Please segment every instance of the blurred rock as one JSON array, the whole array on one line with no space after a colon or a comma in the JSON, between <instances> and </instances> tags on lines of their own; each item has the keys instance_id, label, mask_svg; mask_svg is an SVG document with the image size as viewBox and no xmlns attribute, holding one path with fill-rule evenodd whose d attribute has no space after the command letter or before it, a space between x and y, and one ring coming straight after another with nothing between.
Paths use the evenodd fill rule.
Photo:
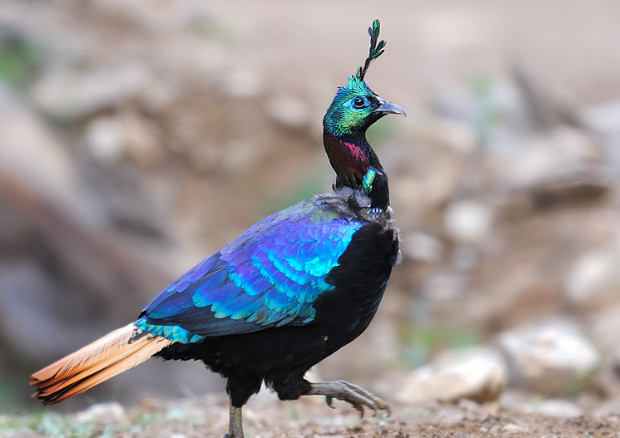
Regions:
<instances>
[{"instance_id":1,"label":"blurred rock","mask_svg":"<svg viewBox=\"0 0 620 438\"><path fill-rule=\"evenodd\" d=\"M493 213L490 207L479 202L471 200L459 200L449 205L446 210L444 218L444 225L447 233L454 241L462 243L478 243L487 237L491 228L493 217Z\"/></svg>"},{"instance_id":2,"label":"blurred rock","mask_svg":"<svg viewBox=\"0 0 620 438\"><path fill-rule=\"evenodd\" d=\"M620 304L609 308L605 308L597 312L591 313L587 316L586 325L589 336L597 347L602 352L603 357L599 366L593 376L589 386L599 394L603 394L608 397L620 397L620 341L618 335L620 332Z\"/></svg>"},{"instance_id":3,"label":"blurred rock","mask_svg":"<svg viewBox=\"0 0 620 438\"><path fill-rule=\"evenodd\" d=\"M599 363L601 356L594 346L583 335L574 324L564 321L560 321L538 326L527 327L504 333L499 337L499 344L507 358L510 371L510 380L513 385L530 390L539 395L548 396L566 395L582 387L587 379L595 369Z\"/></svg>"},{"instance_id":4,"label":"blurred rock","mask_svg":"<svg viewBox=\"0 0 620 438\"><path fill-rule=\"evenodd\" d=\"M612 347L604 351L604 356L599 366L591 379L590 385L589 386L600 394L602 394L607 397L620 397L620 341L616 340L616 344ZM617 338L618 332L615 332Z\"/></svg>"},{"instance_id":5,"label":"blurred rock","mask_svg":"<svg viewBox=\"0 0 620 438\"><path fill-rule=\"evenodd\" d=\"M429 234L420 232L412 232L404 236L401 243L401 250L404 256L418 261L429 262L438 261L440 258L444 249L441 241L435 237Z\"/></svg>"},{"instance_id":6,"label":"blurred rock","mask_svg":"<svg viewBox=\"0 0 620 438\"><path fill-rule=\"evenodd\" d=\"M72 348L72 330L53 316L52 310L56 305L53 298L60 293L53 280L33 261L14 262L10 264L4 262L0 268L0 327L0 339L4 344L11 347L4 350L6 354L10 354L16 357L52 357L59 356ZM56 340L52 343L47 336L41 336L42 333L54 333Z\"/></svg>"},{"instance_id":7,"label":"blurred rock","mask_svg":"<svg viewBox=\"0 0 620 438\"><path fill-rule=\"evenodd\" d=\"M90 204L81 196L79 178L74 161L70 154L37 116L32 112L7 89L0 83L0 142L0 169L13 176L29 190L35 193L80 217L88 216L88 221L96 221L95 216L89 210Z\"/></svg>"},{"instance_id":8,"label":"blurred rock","mask_svg":"<svg viewBox=\"0 0 620 438\"><path fill-rule=\"evenodd\" d=\"M482 347L464 351L452 351L443 354L430 364L414 371L406 380L396 398L401 403L426 403L432 401L455 402L461 399L469 399L480 403L497 400L502 392L507 380L507 372L505 364L500 355L493 349Z\"/></svg>"},{"instance_id":9,"label":"blurred rock","mask_svg":"<svg viewBox=\"0 0 620 438\"><path fill-rule=\"evenodd\" d=\"M153 84L153 80L145 65L137 63L125 63L118 66L109 66L91 70L69 70L65 67L46 71L45 74L33 88L32 93L33 100L48 116L55 120L70 121L82 120L99 112L119 107L124 103L148 94L150 89Z\"/></svg>"},{"instance_id":10,"label":"blurred rock","mask_svg":"<svg viewBox=\"0 0 620 438\"><path fill-rule=\"evenodd\" d=\"M599 141L592 134L568 127L561 127L535 135L531 135L524 139L518 149L508 151L493 158L497 162L491 167L496 178L511 187L531 187L544 182L550 183L556 178L576 172L580 172L583 167L600 163L602 152Z\"/></svg>"},{"instance_id":11,"label":"blurred rock","mask_svg":"<svg viewBox=\"0 0 620 438\"><path fill-rule=\"evenodd\" d=\"M124 157L130 158L141 168L151 168L162 161L163 153L155 135L155 128L148 122L131 111L122 111L118 114L97 117L88 122L85 132L85 144L91 156L104 164L112 164L119 161Z\"/></svg>"},{"instance_id":12,"label":"blurred rock","mask_svg":"<svg viewBox=\"0 0 620 438\"><path fill-rule=\"evenodd\" d=\"M125 409L118 403L104 403L90 406L89 408L75 414L75 420L81 423L94 423L102 426L117 425L128 425L129 421Z\"/></svg>"},{"instance_id":13,"label":"blurred rock","mask_svg":"<svg viewBox=\"0 0 620 438\"><path fill-rule=\"evenodd\" d=\"M445 118L434 118L426 121L422 126L418 126L414 134L416 143L427 143L436 146L449 149L461 155L467 155L475 152L477 139L476 134L471 125L452 120Z\"/></svg>"},{"instance_id":14,"label":"blurred rock","mask_svg":"<svg viewBox=\"0 0 620 438\"><path fill-rule=\"evenodd\" d=\"M562 399L541 399L530 394L512 390L506 392L501 399L501 406L512 411L536 414L561 418L570 418L580 416L584 414L583 410L574 402Z\"/></svg>"},{"instance_id":15,"label":"blurred rock","mask_svg":"<svg viewBox=\"0 0 620 438\"><path fill-rule=\"evenodd\" d=\"M606 400L598 407L591 413L595 416L599 418L611 415L619 416L620 412L620 396L617 397Z\"/></svg>"},{"instance_id":16,"label":"blurred rock","mask_svg":"<svg viewBox=\"0 0 620 438\"><path fill-rule=\"evenodd\" d=\"M605 164L612 170L620 168L620 100L616 99L609 102L605 102L594 107L585 109L581 115L586 124L597 133L602 136L605 149ZM617 188L619 183L614 179Z\"/></svg>"},{"instance_id":17,"label":"blurred rock","mask_svg":"<svg viewBox=\"0 0 620 438\"><path fill-rule=\"evenodd\" d=\"M576 260L567 278L565 289L567 298L572 305L579 309L588 311L607 308L612 305L620 303L620 258L620 245L616 243L604 248L586 253Z\"/></svg>"},{"instance_id":18,"label":"blurred rock","mask_svg":"<svg viewBox=\"0 0 620 438\"><path fill-rule=\"evenodd\" d=\"M91 156L97 160L106 163L112 163L121 159L124 151L124 144L122 138L121 126L117 118L112 116L103 116L95 118L88 123L85 132L85 144Z\"/></svg>"},{"instance_id":19,"label":"blurred rock","mask_svg":"<svg viewBox=\"0 0 620 438\"><path fill-rule=\"evenodd\" d=\"M242 67L232 67L232 69L219 78L222 86L222 90L226 96L233 98L245 98L247 99L256 97L263 91L264 87L262 79L257 71Z\"/></svg>"},{"instance_id":20,"label":"blurred rock","mask_svg":"<svg viewBox=\"0 0 620 438\"><path fill-rule=\"evenodd\" d=\"M591 312L587 317L586 322L587 332L589 337L600 350L605 351L615 348L619 342L618 332L620 334L620 304L604 308L596 312Z\"/></svg>"},{"instance_id":21,"label":"blurred rock","mask_svg":"<svg viewBox=\"0 0 620 438\"><path fill-rule=\"evenodd\" d=\"M289 96L277 96L270 100L267 107L268 112L275 121L285 127L293 129L300 129L308 126L310 119L310 111L306 104L302 100Z\"/></svg>"}]
</instances>

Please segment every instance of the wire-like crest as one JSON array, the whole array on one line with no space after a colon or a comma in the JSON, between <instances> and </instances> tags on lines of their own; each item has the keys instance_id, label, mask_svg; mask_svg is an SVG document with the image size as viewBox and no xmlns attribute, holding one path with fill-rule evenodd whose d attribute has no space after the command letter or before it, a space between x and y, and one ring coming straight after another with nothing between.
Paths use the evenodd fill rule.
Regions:
<instances>
[{"instance_id":1,"label":"wire-like crest","mask_svg":"<svg viewBox=\"0 0 620 438\"><path fill-rule=\"evenodd\" d=\"M384 51L386 44L384 40L377 42L379 37L380 31L380 23L378 19L376 19L368 30L370 38L370 44L369 55L365 61L363 67L358 67L357 71L356 76L359 80L364 80L365 75L372 61L378 58Z\"/></svg>"}]
</instances>

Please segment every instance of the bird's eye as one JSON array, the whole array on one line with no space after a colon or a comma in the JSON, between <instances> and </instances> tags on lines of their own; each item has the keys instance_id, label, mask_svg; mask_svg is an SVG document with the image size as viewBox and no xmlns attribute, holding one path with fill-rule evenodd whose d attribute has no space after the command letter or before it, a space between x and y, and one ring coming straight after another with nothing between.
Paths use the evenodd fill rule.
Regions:
<instances>
[{"instance_id":1,"label":"bird's eye","mask_svg":"<svg viewBox=\"0 0 620 438\"><path fill-rule=\"evenodd\" d=\"M359 109L365 107L366 100L364 98L360 97L356 97L353 102L354 107Z\"/></svg>"}]
</instances>

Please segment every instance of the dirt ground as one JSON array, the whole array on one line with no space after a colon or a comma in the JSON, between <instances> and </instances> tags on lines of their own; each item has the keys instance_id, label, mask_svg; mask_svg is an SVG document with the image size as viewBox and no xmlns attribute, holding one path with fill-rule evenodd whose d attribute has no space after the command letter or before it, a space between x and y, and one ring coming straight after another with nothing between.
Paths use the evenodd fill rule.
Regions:
<instances>
[{"instance_id":1,"label":"dirt ground","mask_svg":"<svg viewBox=\"0 0 620 438\"><path fill-rule=\"evenodd\" d=\"M620 415L608 416L600 418L585 417L567 418L556 418L535 414L520 414L501 409L495 404L481 405L465 402L457 406L439 404L429 407L393 406L393 417L374 418L368 414L361 421L357 413L342 403L337 403L334 411L326 407L320 399L314 398L290 403L262 401L252 404L244 411L246 435L256 438L289 437L319 438L324 437L358 437L362 438L389 437L405 438L410 437L428 438L435 437L487 437L500 436L523 437L620 437ZM164 422L154 427L143 436L157 436L167 428L169 435L180 432L188 437L218 437L221 430L226 430L225 401L220 401L219 405L218 419L212 425L207 421L203 424L190 425L186 422Z\"/></svg>"},{"instance_id":2,"label":"dirt ground","mask_svg":"<svg viewBox=\"0 0 620 438\"><path fill-rule=\"evenodd\" d=\"M244 430L247 438L301 437L305 438L378 437L418 438L445 437L494 437L498 436L525 437L563 437L587 438L620 436L620 415L609 415L598 418L584 416L565 418L511 412L494 404L478 405L471 402L462 402L458 405L437 405L424 407L394 406L392 417L366 415L361 421L357 413L343 403L336 402L332 411L318 398L308 398L293 402L279 402L272 394L260 394L244 408ZM30 438L35 436L126 437L141 438L146 437L207 438L224 436L228 422L228 411L225 397L214 395L199 399L169 403L161 403L154 399L145 399L139 407L125 414L120 405L97 405L89 411L71 416L45 416L38 419L38 425L32 422L37 435L23 428L0 436Z\"/></svg>"}]
</instances>

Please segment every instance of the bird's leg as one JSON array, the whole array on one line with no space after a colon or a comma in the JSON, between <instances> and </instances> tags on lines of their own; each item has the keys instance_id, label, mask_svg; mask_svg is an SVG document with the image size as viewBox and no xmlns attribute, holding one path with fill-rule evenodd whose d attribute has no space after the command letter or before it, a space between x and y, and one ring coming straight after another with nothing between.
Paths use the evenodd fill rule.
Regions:
<instances>
[{"instance_id":1,"label":"bird's leg","mask_svg":"<svg viewBox=\"0 0 620 438\"><path fill-rule=\"evenodd\" d=\"M229 429L228 433L224 435L224 438L244 438L244 435L242 425L242 407L235 407L232 403L232 401L229 397Z\"/></svg>"},{"instance_id":2,"label":"bird's leg","mask_svg":"<svg viewBox=\"0 0 620 438\"><path fill-rule=\"evenodd\" d=\"M358 386L345 381L333 381L335 382L315 383L311 383L311 389L306 395L322 395L326 397L327 405L333 408L332 403L334 398L344 401L352 405L355 409L359 411L362 419L364 415L364 406L374 411L374 417L380 411L386 411L388 416L392 414L388 405L385 401L366 390Z\"/></svg>"}]
</instances>

